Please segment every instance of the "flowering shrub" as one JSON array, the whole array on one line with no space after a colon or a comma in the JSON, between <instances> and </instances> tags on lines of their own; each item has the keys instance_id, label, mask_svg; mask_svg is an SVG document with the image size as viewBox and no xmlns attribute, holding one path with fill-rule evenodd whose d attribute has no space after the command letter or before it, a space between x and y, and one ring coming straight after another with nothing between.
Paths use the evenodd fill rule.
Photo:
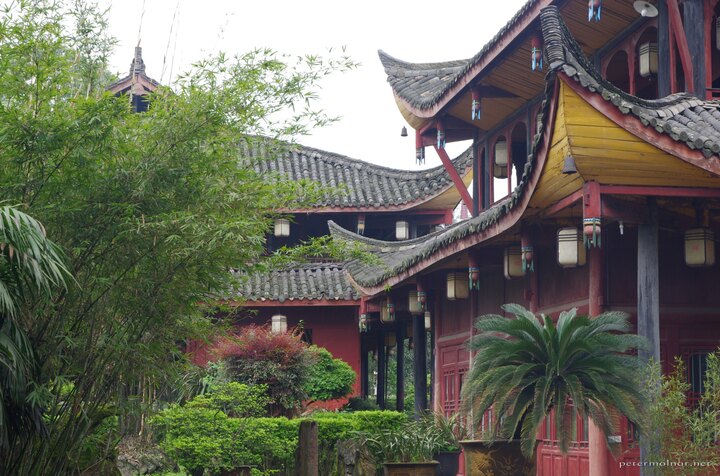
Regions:
<instances>
[{"instance_id":1,"label":"flowering shrub","mask_svg":"<svg viewBox=\"0 0 720 476\"><path fill-rule=\"evenodd\" d=\"M307 346L296 332L274 333L267 327L248 326L241 329L236 336L229 337L219 342L216 346L215 353L218 358L227 361L229 374L232 380L252 385L266 385L269 398L269 410L271 415L292 415L307 398L304 385L308 377L314 357L307 351Z\"/></svg>"}]
</instances>

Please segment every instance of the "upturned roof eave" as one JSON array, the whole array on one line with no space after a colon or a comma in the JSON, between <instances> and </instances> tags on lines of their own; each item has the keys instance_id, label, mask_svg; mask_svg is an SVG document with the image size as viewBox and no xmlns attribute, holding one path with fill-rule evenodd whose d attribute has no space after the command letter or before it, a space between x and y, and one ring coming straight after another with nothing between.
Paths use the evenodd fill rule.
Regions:
<instances>
[{"instance_id":1,"label":"upturned roof eave","mask_svg":"<svg viewBox=\"0 0 720 476\"><path fill-rule=\"evenodd\" d=\"M522 34L539 16L541 10L556 0L529 0L519 11L479 53L468 61L468 66L454 80L449 87L445 90L427 106L420 107L413 104L393 89L396 101L400 101L409 113L421 120L427 120L435 117L445 109L459 94L463 94L465 89L490 65L495 61L508 45Z\"/></svg>"}]
</instances>

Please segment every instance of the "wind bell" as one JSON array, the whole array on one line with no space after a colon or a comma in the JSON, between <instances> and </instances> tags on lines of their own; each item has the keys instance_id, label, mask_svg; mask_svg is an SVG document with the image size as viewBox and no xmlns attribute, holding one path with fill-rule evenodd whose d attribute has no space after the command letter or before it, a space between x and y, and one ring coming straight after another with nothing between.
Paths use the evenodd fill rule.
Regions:
<instances>
[{"instance_id":1,"label":"wind bell","mask_svg":"<svg viewBox=\"0 0 720 476\"><path fill-rule=\"evenodd\" d=\"M423 144L423 140L421 135L419 131L416 131L416 161L419 166L425 163L425 150Z\"/></svg>"},{"instance_id":2,"label":"wind bell","mask_svg":"<svg viewBox=\"0 0 720 476\"><path fill-rule=\"evenodd\" d=\"M534 250L529 238L527 235L523 234L521 237L521 251L522 267L524 272L534 272Z\"/></svg>"},{"instance_id":3,"label":"wind bell","mask_svg":"<svg viewBox=\"0 0 720 476\"><path fill-rule=\"evenodd\" d=\"M443 125L441 121L437 121L437 148L440 149L444 149L446 143L444 126Z\"/></svg>"},{"instance_id":4,"label":"wind bell","mask_svg":"<svg viewBox=\"0 0 720 476\"><path fill-rule=\"evenodd\" d=\"M542 41L540 35L534 35L531 40L531 62L532 70L535 71L537 70L542 71L543 67Z\"/></svg>"},{"instance_id":5,"label":"wind bell","mask_svg":"<svg viewBox=\"0 0 720 476\"><path fill-rule=\"evenodd\" d=\"M475 290L480 290L479 282L480 274L480 269L476 257L471 253L468 258L468 276L469 288Z\"/></svg>"},{"instance_id":6,"label":"wind bell","mask_svg":"<svg viewBox=\"0 0 720 476\"><path fill-rule=\"evenodd\" d=\"M587 248L594 247L601 247L601 218L583 218L583 227L584 243Z\"/></svg>"},{"instance_id":7,"label":"wind bell","mask_svg":"<svg viewBox=\"0 0 720 476\"><path fill-rule=\"evenodd\" d=\"M472 93L471 119L472 120L480 120L481 116L481 100L479 92L473 88Z\"/></svg>"},{"instance_id":8,"label":"wind bell","mask_svg":"<svg viewBox=\"0 0 720 476\"><path fill-rule=\"evenodd\" d=\"M602 0L588 0L588 21L594 20L599 22L601 18Z\"/></svg>"}]
</instances>

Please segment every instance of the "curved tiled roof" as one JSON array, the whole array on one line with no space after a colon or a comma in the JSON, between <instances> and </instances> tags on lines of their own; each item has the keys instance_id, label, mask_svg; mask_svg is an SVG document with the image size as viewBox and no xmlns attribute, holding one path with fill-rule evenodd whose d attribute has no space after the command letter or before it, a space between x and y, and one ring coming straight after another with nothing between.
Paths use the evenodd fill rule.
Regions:
<instances>
[{"instance_id":1,"label":"curved tiled roof","mask_svg":"<svg viewBox=\"0 0 720 476\"><path fill-rule=\"evenodd\" d=\"M587 90L601 94L603 98L623 113L634 115L647 127L667 135L693 149L701 149L706 156L716 154L716 150L720 150L720 102L699 100L686 94L678 94L657 100L644 100L629 95L602 78L585 57L580 47L565 26L556 7L546 7L541 14L542 26L547 55L550 65L541 113L538 120L539 128L532 145L530 157L526 164L523 175L512 194L475 217L424 237L402 242L385 242L361 237L330 222L330 228L332 235L341 239L365 243L370 251L379 258L381 265L371 267L359 261L352 261L346 264L346 269L357 284L364 287L376 287L441 250L464 238L481 232L500 221L517 205L529 190L528 183L537 163L537 155L544 131L548 126L549 105L558 72L562 72L579 82Z\"/></svg>"},{"instance_id":2,"label":"curved tiled roof","mask_svg":"<svg viewBox=\"0 0 720 476\"><path fill-rule=\"evenodd\" d=\"M240 284L231 294L231 298L239 298L249 301L276 301L281 303L286 301L301 300L358 300L359 296L348 281L342 265L335 263L320 263L318 264L308 264L279 271L252 274L248 277L237 276L240 280Z\"/></svg>"},{"instance_id":3,"label":"curved tiled roof","mask_svg":"<svg viewBox=\"0 0 720 476\"><path fill-rule=\"evenodd\" d=\"M643 125L654 128L659 133L666 134L676 141L683 143L693 150L698 149L707 157L720 153L720 102L702 100L685 93L681 93L654 100L646 100L631 95L621 90L603 78L586 57L562 20L558 8L553 6L542 9L541 18L546 53L551 70L562 72L576 81L584 88L591 92L600 94L604 100L610 103L625 115L632 115L639 119Z\"/></svg>"},{"instance_id":4,"label":"curved tiled roof","mask_svg":"<svg viewBox=\"0 0 720 476\"><path fill-rule=\"evenodd\" d=\"M335 189L314 205L315 208L331 207L350 208L370 208L397 207L425 201L449 189L454 186L451 178L443 166L413 171L395 169L372 164L338 154L303 146L289 146L288 149L272 152L259 143L253 150L246 151L251 157L262 158L253 162L256 171L261 174L276 173L286 176L290 180L311 180L318 183L322 186ZM472 167L473 160L472 147L452 161L459 174L464 177Z\"/></svg>"},{"instance_id":5,"label":"curved tiled roof","mask_svg":"<svg viewBox=\"0 0 720 476\"><path fill-rule=\"evenodd\" d=\"M421 109L428 109L437 104L446 92L453 86L472 68L478 64L490 50L497 46L500 41L525 15L539 0L529 0L521 8L499 32L476 54L471 59L438 63L408 63L392 57L381 51L379 52L381 61L388 76L388 81L396 94L412 106ZM431 78L432 72L436 72L436 79Z\"/></svg>"},{"instance_id":6,"label":"curved tiled roof","mask_svg":"<svg viewBox=\"0 0 720 476\"><path fill-rule=\"evenodd\" d=\"M433 105L439 97L465 68L468 60L451 61L439 63L410 63L402 61L389 55L380 49L378 52L381 62L388 77L387 80L396 94L406 101L414 106L420 106L424 104Z\"/></svg>"}]
</instances>

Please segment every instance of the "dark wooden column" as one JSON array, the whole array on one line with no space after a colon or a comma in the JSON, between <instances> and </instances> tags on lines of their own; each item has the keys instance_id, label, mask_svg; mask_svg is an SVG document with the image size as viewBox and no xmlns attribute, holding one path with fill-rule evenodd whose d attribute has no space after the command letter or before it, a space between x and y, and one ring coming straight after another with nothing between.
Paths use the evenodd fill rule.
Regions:
<instances>
[{"instance_id":1,"label":"dark wooden column","mask_svg":"<svg viewBox=\"0 0 720 476\"><path fill-rule=\"evenodd\" d=\"M655 198L648 198L648 204L649 218L648 223L639 225L638 230L637 302L637 332L649 341L649 350L638 350L639 358L644 362L652 359L656 362L660 362L659 313L659 270L658 261L659 257L658 236L658 213ZM641 438L640 445L640 461L649 461L657 451L645 439ZM645 468L641 468L640 474L651 474Z\"/></svg>"},{"instance_id":2,"label":"dark wooden column","mask_svg":"<svg viewBox=\"0 0 720 476\"><path fill-rule=\"evenodd\" d=\"M405 322L401 321L398 324L396 332L396 360L397 364L396 377L396 409L399 413L404 411L404 407L405 391L404 392L405 380L404 365L405 361L404 350L405 352L404 345L406 331Z\"/></svg>"},{"instance_id":3,"label":"dark wooden column","mask_svg":"<svg viewBox=\"0 0 720 476\"><path fill-rule=\"evenodd\" d=\"M486 139L483 145L484 153L481 161L482 165L481 175L482 185L482 209L488 208L492 199L490 195L490 188L492 169L490 165L489 143Z\"/></svg>"},{"instance_id":4,"label":"dark wooden column","mask_svg":"<svg viewBox=\"0 0 720 476\"><path fill-rule=\"evenodd\" d=\"M658 261L659 257L658 242L658 215L657 208L654 198L648 198L649 223L638 226L637 310L637 322L638 334L648 339L650 346L648 351L639 351L640 359L646 360L653 359L658 363L660 359L659 316L659 272Z\"/></svg>"},{"instance_id":5,"label":"dark wooden column","mask_svg":"<svg viewBox=\"0 0 720 476\"><path fill-rule=\"evenodd\" d=\"M658 17L658 62L659 66L658 75L658 96L662 98L671 93L671 75L670 62L671 40L669 15L668 8L665 2L661 1L656 4L659 12Z\"/></svg>"},{"instance_id":6,"label":"dark wooden column","mask_svg":"<svg viewBox=\"0 0 720 476\"><path fill-rule=\"evenodd\" d=\"M482 158L480 155L481 150L477 140L473 140L473 183L472 188L473 194L473 208L471 212L473 217L477 216L482 206L482 198L480 195L481 185L480 187L481 167Z\"/></svg>"},{"instance_id":7,"label":"dark wooden column","mask_svg":"<svg viewBox=\"0 0 720 476\"><path fill-rule=\"evenodd\" d=\"M378 405L382 410L386 409L386 403L385 399L386 391L386 355L385 336L385 332L379 329L377 336L377 391L376 400Z\"/></svg>"},{"instance_id":8,"label":"dark wooden column","mask_svg":"<svg viewBox=\"0 0 720 476\"><path fill-rule=\"evenodd\" d=\"M361 398L368 398L369 381L368 368L368 355L367 334L360 333L360 376Z\"/></svg>"},{"instance_id":9,"label":"dark wooden column","mask_svg":"<svg viewBox=\"0 0 720 476\"><path fill-rule=\"evenodd\" d=\"M415 402L415 415L416 419L427 410L427 381L426 370L427 366L426 357L426 334L424 326L424 319L420 316L412 316L414 355L414 381L415 391L414 396Z\"/></svg>"},{"instance_id":10,"label":"dark wooden column","mask_svg":"<svg viewBox=\"0 0 720 476\"><path fill-rule=\"evenodd\" d=\"M693 79L686 78L686 82L693 81L694 89L694 94L698 97L704 99L705 95L706 84L705 45L705 0L685 0L683 4L684 27L689 49L691 54L693 69Z\"/></svg>"}]
</instances>

